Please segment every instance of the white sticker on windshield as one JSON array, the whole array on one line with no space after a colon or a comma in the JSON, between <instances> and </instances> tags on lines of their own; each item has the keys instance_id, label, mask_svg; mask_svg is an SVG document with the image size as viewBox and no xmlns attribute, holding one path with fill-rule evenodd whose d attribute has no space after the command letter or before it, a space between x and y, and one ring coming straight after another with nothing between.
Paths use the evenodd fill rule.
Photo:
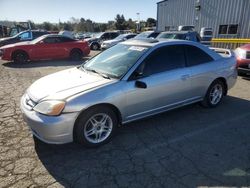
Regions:
<instances>
[{"instance_id":1,"label":"white sticker on windshield","mask_svg":"<svg viewBox=\"0 0 250 188\"><path fill-rule=\"evenodd\" d=\"M129 50L140 51L140 52L146 49L146 48L138 46L131 46L129 49Z\"/></svg>"}]
</instances>

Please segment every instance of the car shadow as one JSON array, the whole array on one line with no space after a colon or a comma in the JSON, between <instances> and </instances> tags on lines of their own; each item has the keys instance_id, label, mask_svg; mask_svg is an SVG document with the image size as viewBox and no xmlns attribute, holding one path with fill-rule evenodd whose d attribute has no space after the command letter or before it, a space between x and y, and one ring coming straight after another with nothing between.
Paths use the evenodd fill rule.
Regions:
<instances>
[{"instance_id":1,"label":"car shadow","mask_svg":"<svg viewBox=\"0 0 250 188\"><path fill-rule=\"evenodd\" d=\"M64 66L76 66L82 64L91 57L87 56L78 61L68 60L67 59L61 60L49 60L35 61L31 61L26 63L22 63L6 62L2 63L3 66L10 68L30 68L43 67L47 67Z\"/></svg>"},{"instance_id":2,"label":"car shadow","mask_svg":"<svg viewBox=\"0 0 250 188\"><path fill-rule=\"evenodd\" d=\"M40 160L49 173L61 184L66 187L167 187L232 186L247 186L250 182L250 169L249 162L250 140L249 136L250 130L249 126L250 114L250 101L230 96L227 96L221 105L216 108L210 109L203 108L197 104L190 105L185 107L167 112L145 119L134 122L121 127L116 135L110 143L97 148L86 148L74 143L59 145L49 145L35 139L35 149Z\"/></svg>"}]
</instances>

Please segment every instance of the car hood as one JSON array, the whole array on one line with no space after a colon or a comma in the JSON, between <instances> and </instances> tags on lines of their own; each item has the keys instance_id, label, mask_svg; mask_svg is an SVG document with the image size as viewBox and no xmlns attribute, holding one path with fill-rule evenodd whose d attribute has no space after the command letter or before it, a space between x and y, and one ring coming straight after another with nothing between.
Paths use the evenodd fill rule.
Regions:
<instances>
[{"instance_id":1,"label":"car hood","mask_svg":"<svg viewBox=\"0 0 250 188\"><path fill-rule=\"evenodd\" d=\"M1 47L1 49L7 48L11 48L21 46L30 44L30 41L23 41L25 42L20 42L12 44L4 45L6 46Z\"/></svg>"},{"instance_id":2,"label":"car hood","mask_svg":"<svg viewBox=\"0 0 250 188\"><path fill-rule=\"evenodd\" d=\"M91 89L108 84L109 83L114 82L114 80L106 79L96 74L84 71L79 68L71 68L73 69L69 69L62 71L43 77L35 82L28 88L27 93L31 99L35 102L38 102L42 100L49 100L53 99L60 100L64 100L79 93L84 92Z\"/></svg>"}]
</instances>

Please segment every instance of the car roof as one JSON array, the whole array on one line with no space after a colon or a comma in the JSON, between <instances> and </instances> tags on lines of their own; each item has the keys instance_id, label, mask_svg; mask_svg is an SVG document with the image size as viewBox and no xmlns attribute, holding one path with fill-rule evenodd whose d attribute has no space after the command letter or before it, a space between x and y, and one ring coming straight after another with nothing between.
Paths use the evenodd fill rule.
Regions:
<instances>
[{"instance_id":1,"label":"car roof","mask_svg":"<svg viewBox=\"0 0 250 188\"><path fill-rule=\"evenodd\" d=\"M129 45L142 46L151 47L161 44L167 43L171 44L169 43L176 44L186 44L195 43L191 41L190 41L174 39L154 39L146 38L144 39L131 39L124 42L122 42L122 44Z\"/></svg>"},{"instance_id":2,"label":"car roof","mask_svg":"<svg viewBox=\"0 0 250 188\"><path fill-rule=\"evenodd\" d=\"M164 31L166 32L162 32L162 34L181 34L194 33L198 33L195 31Z\"/></svg>"}]
</instances>

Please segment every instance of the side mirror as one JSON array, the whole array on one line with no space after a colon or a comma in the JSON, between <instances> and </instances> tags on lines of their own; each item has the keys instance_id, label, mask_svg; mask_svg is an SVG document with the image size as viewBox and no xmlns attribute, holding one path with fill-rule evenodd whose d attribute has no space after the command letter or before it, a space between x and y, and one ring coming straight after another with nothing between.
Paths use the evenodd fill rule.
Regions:
<instances>
[{"instance_id":1,"label":"side mirror","mask_svg":"<svg viewBox=\"0 0 250 188\"><path fill-rule=\"evenodd\" d=\"M135 86L138 88L146 89L147 88L147 84L144 82L140 81L136 80L138 81L135 81Z\"/></svg>"},{"instance_id":2,"label":"side mirror","mask_svg":"<svg viewBox=\"0 0 250 188\"><path fill-rule=\"evenodd\" d=\"M133 73L133 77L132 75L133 79L138 79L142 78L143 74L143 72L138 70L137 70Z\"/></svg>"}]
</instances>

